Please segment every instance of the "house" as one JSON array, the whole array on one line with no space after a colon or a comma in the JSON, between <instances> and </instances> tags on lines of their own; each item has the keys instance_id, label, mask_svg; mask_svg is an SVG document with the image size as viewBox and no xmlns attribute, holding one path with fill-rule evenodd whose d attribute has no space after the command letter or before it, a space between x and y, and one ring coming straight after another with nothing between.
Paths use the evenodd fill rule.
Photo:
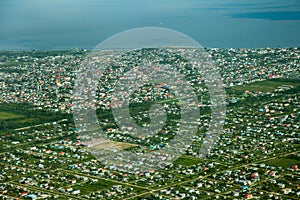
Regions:
<instances>
[{"instance_id":1,"label":"house","mask_svg":"<svg viewBox=\"0 0 300 200\"><path fill-rule=\"evenodd\" d=\"M233 196L236 197L238 197L240 195L239 192L233 192Z\"/></svg>"},{"instance_id":2,"label":"house","mask_svg":"<svg viewBox=\"0 0 300 200\"><path fill-rule=\"evenodd\" d=\"M249 190L248 186L244 185L241 187L242 191L246 191Z\"/></svg>"},{"instance_id":3,"label":"house","mask_svg":"<svg viewBox=\"0 0 300 200\"><path fill-rule=\"evenodd\" d=\"M274 176L276 176L276 172L275 171L271 171L270 173L269 171L269 175Z\"/></svg>"},{"instance_id":4,"label":"house","mask_svg":"<svg viewBox=\"0 0 300 200\"><path fill-rule=\"evenodd\" d=\"M245 199L249 199L253 198L253 195L251 193L248 193L245 195Z\"/></svg>"},{"instance_id":5,"label":"house","mask_svg":"<svg viewBox=\"0 0 300 200\"><path fill-rule=\"evenodd\" d=\"M292 168L295 172L296 171L298 170L298 166L296 165L292 165L291 169Z\"/></svg>"},{"instance_id":6,"label":"house","mask_svg":"<svg viewBox=\"0 0 300 200\"><path fill-rule=\"evenodd\" d=\"M26 199L30 199L34 200L37 199L37 195L33 194L29 194L25 196Z\"/></svg>"},{"instance_id":7,"label":"house","mask_svg":"<svg viewBox=\"0 0 300 200\"><path fill-rule=\"evenodd\" d=\"M71 184L75 184L77 182L76 179L72 179L70 182Z\"/></svg>"},{"instance_id":8,"label":"house","mask_svg":"<svg viewBox=\"0 0 300 200\"><path fill-rule=\"evenodd\" d=\"M71 193L75 195L80 194L80 190L75 190Z\"/></svg>"},{"instance_id":9,"label":"house","mask_svg":"<svg viewBox=\"0 0 300 200\"><path fill-rule=\"evenodd\" d=\"M27 193L29 192L21 192L20 196L23 197L29 194Z\"/></svg>"},{"instance_id":10,"label":"house","mask_svg":"<svg viewBox=\"0 0 300 200\"><path fill-rule=\"evenodd\" d=\"M282 192L285 194L290 194L288 193L292 192L291 188L286 188L282 189Z\"/></svg>"},{"instance_id":11,"label":"house","mask_svg":"<svg viewBox=\"0 0 300 200\"><path fill-rule=\"evenodd\" d=\"M259 178L259 174L257 173L252 173L251 176L252 179L258 179Z\"/></svg>"}]
</instances>

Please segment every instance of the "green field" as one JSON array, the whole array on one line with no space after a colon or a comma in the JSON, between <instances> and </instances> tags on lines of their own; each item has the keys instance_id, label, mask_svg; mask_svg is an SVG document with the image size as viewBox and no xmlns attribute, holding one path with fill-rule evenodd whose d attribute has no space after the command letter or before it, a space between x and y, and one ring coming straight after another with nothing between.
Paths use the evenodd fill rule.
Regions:
<instances>
[{"instance_id":1,"label":"green field","mask_svg":"<svg viewBox=\"0 0 300 200\"><path fill-rule=\"evenodd\" d=\"M203 160L199 158L192 156L183 155L175 161L174 164L179 165L183 165L188 166L201 163L202 161L203 163Z\"/></svg>"},{"instance_id":2,"label":"green field","mask_svg":"<svg viewBox=\"0 0 300 200\"><path fill-rule=\"evenodd\" d=\"M86 184L79 186L75 186L74 188L75 190L78 189L80 190L82 195L85 195L93 192L100 191L108 189L114 185L116 185L116 184L110 181L105 180L101 180L101 182L92 183L88 184Z\"/></svg>"},{"instance_id":3,"label":"green field","mask_svg":"<svg viewBox=\"0 0 300 200\"><path fill-rule=\"evenodd\" d=\"M289 157L283 157L277 158L270 160L265 163L266 164L273 166L286 168L290 168L292 165L296 165L300 166L300 158L288 156Z\"/></svg>"},{"instance_id":4,"label":"green field","mask_svg":"<svg viewBox=\"0 0 300 200\"><path fill-rule=\"evenodd\" d=\"M239 91L245 91L247 90L253 92L259 91L262 92L272 92L277 88L281 86L286 85L292 86L295 88L300 87L300 83L299 80L280 79L271 79L269 80L268 80L252 83L246 85L236 86L232 87L231 89Z\"/></svg>"},{"instance_id":5,"label":"green field","mask_svg":"<svg viewBox=\"0 0 300 200\"><path fill-rule=\"evenodd\" d=\"M19 118L23 118L24 116L25 115L16 114L9 112L0 112L0 120L6 120Z\"/></svg>"},{"instance_id":6,"label":"green field","mask_svg":"<svg viewBox=\"0 0 300 200\"><path fill-rule=\"evenodd\" d=\"M0 103L0 132L4 131L6 132L10 130L18 129L19 128L31 126L39 124L43 124L43 123L56 121L67 118L70 118L70 115L61 113L59 112L53 112L46 110L35 110L33 106L29 104L4 103Z\"/></svg>"}]
</instances>

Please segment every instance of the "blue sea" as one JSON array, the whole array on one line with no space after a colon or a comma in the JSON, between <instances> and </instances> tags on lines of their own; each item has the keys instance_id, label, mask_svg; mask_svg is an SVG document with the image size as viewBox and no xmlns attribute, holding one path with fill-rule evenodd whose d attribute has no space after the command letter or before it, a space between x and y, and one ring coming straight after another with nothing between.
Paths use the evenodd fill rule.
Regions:
<instances>
[{"instance_id":1,"label":"blue sea","mask_svg":"<svg viewBox=\"0 0 300 200\"><path fill-rule=\"evenodd\" d=\"M162 27L172 29L183 33L193 38L204 47L239 48L278 47L289 47L300 46L300 0L287 0L283 1L273 0L254 0L250 1L240 0L142 0L8 0L0 0L0 49L7 50L22 49L26 50L37 49L66 49L81 48L92 49L99 43L114 34L134 28L147 27Z\"/></svg>"}]
</instances>

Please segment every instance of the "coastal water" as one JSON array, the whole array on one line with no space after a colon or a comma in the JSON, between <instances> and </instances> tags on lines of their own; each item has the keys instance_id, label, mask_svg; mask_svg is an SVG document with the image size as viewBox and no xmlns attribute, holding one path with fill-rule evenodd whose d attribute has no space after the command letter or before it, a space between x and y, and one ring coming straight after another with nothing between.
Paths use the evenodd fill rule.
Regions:
<instances>
[{"instance_id":1,"label":"coastal water","mask_svg":"<svg viewBox=\"0 0 300 200\"><path fill-rule=\"evenodd\" d=\"M130 29L140 27L163 27L177 30L190 36L205 47L280 47L300 46L300 39L299 35L300 29L300 2L296 0L277 1L273 0L260 1L256 0L251 1L235 0L226 1L216 0L212 1L180 0L149 1L143 0L71 0L53 0L49 1L31 0L0 0L0 49L56 49L83 48L92 49L100 42L112 35Z\"/></svg>"}]
</instances>

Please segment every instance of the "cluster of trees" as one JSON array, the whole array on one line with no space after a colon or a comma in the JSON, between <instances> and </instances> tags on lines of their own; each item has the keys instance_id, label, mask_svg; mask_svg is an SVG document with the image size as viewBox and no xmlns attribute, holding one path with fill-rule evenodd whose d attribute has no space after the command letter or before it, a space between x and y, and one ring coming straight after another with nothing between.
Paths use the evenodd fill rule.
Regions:
<instances>
[{"instance_id":1,"label":"cluster of trees","mask_svg":"<svg viewBox=\"0 0 300 200\"><path fill-rule=\"evenodd\" d=\"M5 131L14 130L14 129L39 124L56 121L63 119L70 119L72 116L69 114L67 114L59 112L53 112L45 110L35 110L33 106L29 104L23 103L2 103L1 102L0 107L1 112L10 113L12 113L16 115L16 117L14 117L6 119L0 119L0 130L1 132Z\"/></svg>"}]
</instances>

